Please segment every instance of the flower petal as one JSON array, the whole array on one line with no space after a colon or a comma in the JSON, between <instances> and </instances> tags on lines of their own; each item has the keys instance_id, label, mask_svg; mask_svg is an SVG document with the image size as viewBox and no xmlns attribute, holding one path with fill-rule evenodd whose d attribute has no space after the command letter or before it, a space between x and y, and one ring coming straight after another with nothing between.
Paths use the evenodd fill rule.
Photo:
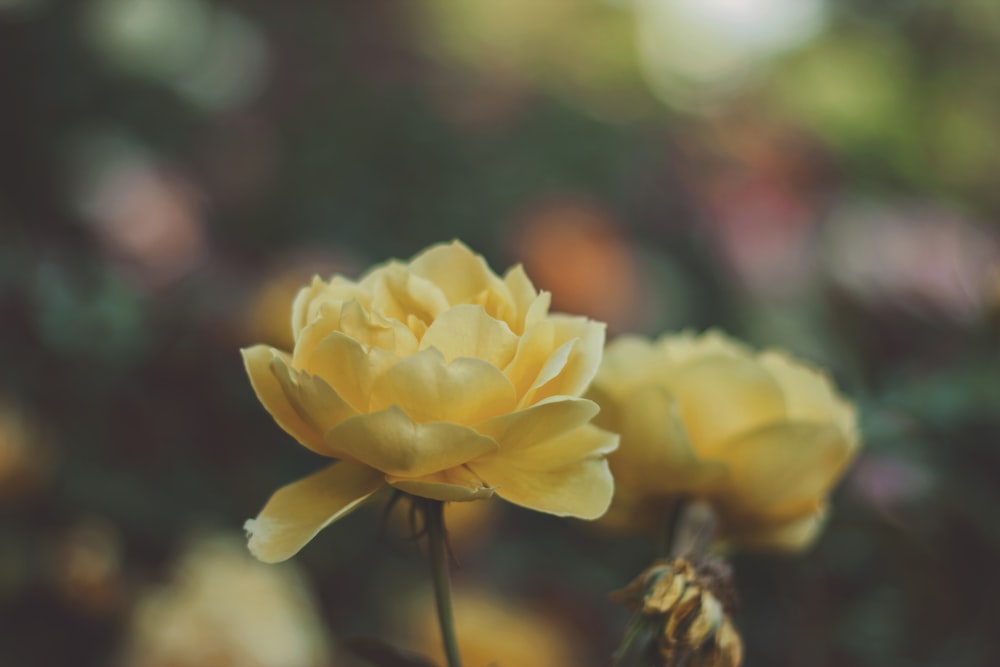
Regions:
<instances>
[{"instance_id":1,"label":"flower petal","mask_svg":"<svg viewBox=\"0 0 1000 667\"><path fill-rule=\"evenodd\" d=\"M619 435L602 429L590 424L585 424L579 427L524 448L509 451L501 449L494 453L483 457L482 462L503 461L519 468L529 470L548 470L561 468L587 458L604 457L619 447ZM470 466L477 466L480 461L473 461Z\"/></svg>"},{"instance_id":2,"label":"flower petal","mask_svg":"<svg viewBox=\"0 0 1000 667\"><path fill-rule=\"evenodd\" d=\"M794 420L833 421L841 428L846 435L852 450L856 449L860 439L858 434L857 419L854 407L838 395L828 375L821 370L803 362L793 360L783 352L775 351L768 351L760 355L758 361L776 380L784 392L789 417Z\"/></svg>"},{"instance_id":3,"label":"flower petal","mask_svg":"<svg viewBox=\"0 0 1000 667\"><path fill-rule=\"evenodd\" d=\"M378 412L356 416L341 423L326 434L326 441L331 448L347 457L370 466L390 475L405 477L421 477L461 465L486 453L497 449L497 442L467 427L451 423L416 423L397 405Z\"/></svg>"},{"instance_id":4,"label":"flower petal","mask_svg":"<svg viewBox=\"0 0 1000 667\"><path fill-rule=\"evenodd\" d=\"M377 377L399 360L393 352L373 347L367 350L356 340L342 333L334 331L317 344L308 359L304 360L308 371L324 379L332 388L358 411L369 411L373 385Z\"/></svg>"},{"instance_id":5,"label":"flower petal","mask_svg":"<svg viewBox=\"0 0 1000 667\"><path fill-rule=\"evenodd\" d=\"M670 369L665 355L648 339L632 335L624 335L616 338L606 346L601 364L592 384L609 394L612 399L621 400L635 388L651 384L661 384L669 375Z\"/></svg>"},{"instance_id":6,"label":"flower petal","mask_svg":"<svg viewBox=\"0 0 1000 667\"><path fill-rule=\"evenodd\" d=\"M476 424L476 430L494 439L499 445L502 452L511 452L530 447L571 430L591 420L599 410L598 405L592 401L574 397L557 396L552 397L529 408L495 417Z\"/></svg>"},{"instance_id":7,"label":"flower petal","mask_svg":"<svg viewBox=\"0 0 1000 667\"><path fill-rule=\"evenodd\" d=\"M385 485L383 474L364 465L343 461L329 466L319 472L285 486L274 493L256 519L248 520L245 525L249 538L249 550L260 560L269 563L280 562L293 556L323 528L349 513Z\"/></svg>"},{"instance_id":8,"label":"flower petal","mask_svg":"<svg viewBox=\"0 0 1000 667\"><path fill-rule=\"evenodd\" d=\"M572 341L565 364L554 377L544 382L536 382L526 398L528 404L537 402L552 395L580 395L591 382L599 367L604 347L606 326L602 323L592 321L582 317L574 317L559 315L552 315L546 320L554 325L555 344L560 345Z\"/></svg>"},{"instance_id":9,"label":"flower petal","mask_svg":"<svg viewBox=\"0 0 1000 667\"><path fill-rule=\"evenodd\" d=\"M438 244L426 250L413 259L409 266L410 271L430 281L440 288L450 304L473 303L477 295L495 283L501 283L500 279L494 274L481 256L474 253L465 245L456 240L449 244Z\"/></svg>"},{"instance_id":10,"label":"flower petal","mask_svg":"<svg viewBox=\"0 0 1000 667\"><path fill-rule=\"evenodd\" d=\"M556 344L556 330L554 323L543 321L528 329L520 339L514 357L504 368L504 372L515 388L517 396L522 398L522 404L532 388L550 380L560 372L567 362L572 345L572 340L561 345Z\"/></svg>"},{"instance_id":11,"label":"flower petal","mask_svg":"<svg viewBox=\"0 0 1000 667\"><path fill-rule=\"evenodd\" d=\"M408 318L404 317L402 321L384 316L366 309L358 301L349 301L341 308L338 329L367 348L376 348L394 352L402 357L417 350L419 342L408 324Z\"/></svg>"},{"instance_id":12,"label":"flower petal","mask_svg":"<svg viewBox=\"0 0 1000 667\"><path fill-rule=\"evenodd\" d=\"M849 458L850 446L840 429L830 424L807 422L787 422L764 427L733 440L725 445L720 454L729 464L728 493L720 500L732 514L753 515L777 521L815 512L821 504Z\"/></svg>"},{"instance_id":13,"label":"flower petal","mask_svg":"<svg viewBox=\"0 0 1000 667\"><path fill-rule=\"evenodd\" d=\"M392 366L376 379L372 387L371 410L377 410L393 405L399 405L415 422L450 422L460 424L470 424L513 410L515 403L514 389L503 373L487 362L478 359L461 357L448 364L436 348L429 348L408 357Z\"/></svg>"},{"instance_id":14,"label":"flower petal","mask_svg":"<svg viewBox=\"0 0 1000 667\"><path fill-rule=\"evenodd\" d=\"M770 423L786 421L786 407L783 393L775 380L751 358L733 358L726 356L708 356L678 367L667 379L667 386L678 402L681 418L699 457L721 460L726 460L716 451L730 439Z\"/></svg>"},{"instance_id":15,"label":"flower petal","mask_svg":"<svg viewBox=\"0 0 1000 667\"><path fill-rule=\"evenodd\" d=\"M389 264L381 270L373 285L374 300L372 309L384 316L403 322L411 315L426 323L433 321L439 314L448 308L448 302L441 288L432 282L410 271L402 264Z\"/></svg>"},{"instance_id":16,"label":"flower petal","mask_svg":"<svg viewBox=\"0 0 1000 667\"><path fill-rule=\"evenodd\" d=\"M451 308L441 314L429 325L420 342L420 349L437 348L449 362L461 357L469 357L483 360L498 368L504 368L513 358L518 345L518 338L503 321L492 318L480 305L460 305Z\"/></svg>"},{"instance_id":17,"label":"flower petal","mask_svg":"<svg viewBox=\"0 0 1000 667\"><path fill-rule=\"evenodd\" d=\"M502 279L511 297L511 310L505 319L515 333L520 334L524 331L526 317L530 308L540 295L526 274L521 264L517 264L509 269Z\"/></svg>"},{"instance_id":18,"label":"flower petal","mask_svg":"<svg viewBox=\"0 0 1000 667\"><path fill-rule=\"evenodd\" d=\"M609 508L613 492L614 484L606 459L598 457L580 460L563 467L546 470L523 469L504 459L494 458L489 461L476 462L469 467L488 484L496 488L496 494L508 501L527 508L562 516L572 516L585 519L597 519Z\"/></svg>"},{"instance_id":19,"label":"flower petal","mask_svg":"<svg viewBox=\"0 0 1000 667\"><path fill-rule=\"evenodd\" d=\"M494 494L495 489L486 485L465 466L459 466L441 472L416 478L406 478L387 475L385 480L393 486L409 494L443 501L465 501L488 498Z\"/></svg>"},{"instance_id":20,"label":"flower petal","mask_svg":"<svg viewBox=\"0 0 1000 667\"><path fill-rule=\"evenodd\" d=\"M311 423L302 417L287 396L278 378L271 370L272 360L287 365L292 361L287 354L264 345L241 349L245 367L255 393L260 401L282 429L303 445L316 452L326 455L328 450L323 440L323 434Z\"/></svg>"},{"instance_id":21,"label":"flower petal","mask_svg":"<svg viewBox=\"0 0 1000 667\"><path fill-rule=\"evenodd\" d=\"M723 477L726 467L719 462L702 460L697 457L681 421L676 400L669 392L659 386L647 385L631 392L617 405L618 411L612 425L603 421L603 410L597 421L598 425L618 430L622 438L622 448L611 456L611 466L619 486L657 495L681 494L697 490L702 494Z\"/></svg>"},{"instance_id":22,"label":"flower petal","mask_svg":"<svg viewBox=\"0 0 1000 667\"><path fill-rule=\"evenodd\" d=\"M298 415L318 433L324 434L332 428L346 419L359 413L345 401L322 379L294 369L279 359L273 359L270 365L271 371L277 379L287 399ZM324 442L323 448L313 450L326 456L335 455Z\"/></svg>"}]
</instances>

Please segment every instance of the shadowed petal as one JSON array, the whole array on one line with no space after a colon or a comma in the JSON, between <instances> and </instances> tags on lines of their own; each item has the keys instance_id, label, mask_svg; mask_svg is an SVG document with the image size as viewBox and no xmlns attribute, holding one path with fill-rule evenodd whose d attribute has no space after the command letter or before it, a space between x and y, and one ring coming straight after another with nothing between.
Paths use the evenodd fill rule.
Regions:
<instances>
[{"instance_id":1,"label":"shadowed petal","mask_svg":"<svg viewBox=\"0 0 1000 667\"><path fill-rule=\"evenodd\" d=\"M300 417L317 432L324 434L332 428L346 419L359 413L340 397L323 379L293 369L279 359L273 359L270 365L271 371L277 379L289 403ZM337 456L324 442L324 447L313 451L329 456Z\"/></svg>"},{"instance_id":2,"label":"shadowed petal","mask_svg":"<svg viewBox=\"0 0 1000 667\"><path fill-rule=\"evenodd\" d=\"M248 520L245 525L249 538L249 550L260 560L269 563L280 562L293 556L323 528L354 510L385 484L383 474L364 465L343 461L329 466L319 472L285 486L274 493L256 519Z\"/></svg>"},{"instance_id":3,"label":"shadowed petal","mask_svg":"<svg viewBox=\"0 0 1000 667\"><path fill-rule=\"evenodd\" d=\"M406 478L387 475L385 481L400 490L413 495L444 501L465 501L488 498L494 494L495 489L487 486L464 465L434 474L416 478Z\"/></svg>"},{"instance_id":4,"label":"shadowed petal","mask_svg":"<svg viewBox=\"0 0 1000 667\"><path fill-rule=\"evenodd\" d=\"M465 463L497 448L496 442L468 427L450 423L415 423L398 405L374 413L355 416L341 423L326 434L326 441L330 447L350 458L392 475L406 477L419 477L442 471Z\"/></svg>"}]
</instances>

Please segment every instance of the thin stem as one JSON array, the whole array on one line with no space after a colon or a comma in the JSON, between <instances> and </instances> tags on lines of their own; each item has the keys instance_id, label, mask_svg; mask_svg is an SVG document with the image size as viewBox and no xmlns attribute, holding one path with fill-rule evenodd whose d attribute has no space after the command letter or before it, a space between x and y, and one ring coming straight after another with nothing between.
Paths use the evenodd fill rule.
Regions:
<instances>
[{"instance_id":1,"label":"thin stem","mask_svg":"<svg viewBox=\"0 0 1000 667\"><path fill-rule=\"evenodd\" d=\"M454 626L450 592L450 580L445 545L446 537L443 514L443 503L439 501L425 500L424 507L430 554L432 577L441 634L447 661L447 667L461 667Z\"/></svg>"}]
</instances>

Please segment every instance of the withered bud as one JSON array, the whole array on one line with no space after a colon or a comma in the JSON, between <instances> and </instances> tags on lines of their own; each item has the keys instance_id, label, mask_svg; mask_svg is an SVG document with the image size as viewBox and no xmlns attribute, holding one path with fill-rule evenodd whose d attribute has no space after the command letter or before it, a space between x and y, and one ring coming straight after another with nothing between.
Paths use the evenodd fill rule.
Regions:
<instances>
[{"instance_id":1,"label":"withered bud","mask_svg":"<svg viewBox=\"0 0 1000 667\"><path fill-rule=\"evenodd\" d=\"M657 646L662 667L739 667L742 662L743 650L742 641L730 618L735 596L726 568L711 562L705 566L697 569L686 559L678 559L658 561L642 573L624 589L614 594L615 599L654 623L657 630Z\"/></svg>"}]
</instances>

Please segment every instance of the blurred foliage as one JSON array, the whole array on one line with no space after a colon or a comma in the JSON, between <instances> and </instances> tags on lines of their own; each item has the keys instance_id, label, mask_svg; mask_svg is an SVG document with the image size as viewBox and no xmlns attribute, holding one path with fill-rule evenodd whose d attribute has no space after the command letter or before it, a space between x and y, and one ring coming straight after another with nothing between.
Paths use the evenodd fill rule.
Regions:
<instances>
[{"instance_id":1,"label":"blurred foliage","mask_svg":"<svg viewBox=\"0 0 1000 667\"><path fill-rule=\"evenodd\" d=\"M501 270L514 261L546 263L538 248L563 248L545 275L556 304L610 317L611 331L718 326L761 345L779 345L829 366L863 410L866 450L834 499L832 518L820 542L802 558L738 555L735 563L748 665L983 667L1000 663L995 631L1000 584L992 569L1000 554L1000 385L997 161L1000 157L1000 15L989 0L830 2L823 27L754 58L754 68L706 83L687 78L682 98L655 84L664 60L643 61L638 33L647 1L565 0L536 15L532 3L476 3L380 0L295 3L207 0L16 0L0 3L0 369L0 598L0 665L108 665L123 660L131 614L143 589L167 578L188 539L202 531L236 532L279 484L315 469L314 455L293 445L257 404L236 349L277 333L258 324L286 272L304 264L350 273L389 256L407 257L432 242L459 236ZM649 563L652 546L599 533L587 525L501 507L489 536L462 553L458 581L497 590L560 622L592 665L603 665L620 639L626 616L605 599ZM400 601L422 595L425 565L414 544L383 527L377 504L318 536L295 560L309 580L331 638L398 636ZM900 219L881 253L863 253L879 220L854 204L862 199ZM592 266L612 271L595 302L559 279ZM861 230L834 251L830 235L846 215ZM863 280L843 279L854 255L870 258ZM918 210L927 218L918 229L906 222ZM333 664L353 664L335 646ZM961 250L974 233L976 258ZM543 218L549 234L530 233Z\"/></svg>"}]
</instances>

